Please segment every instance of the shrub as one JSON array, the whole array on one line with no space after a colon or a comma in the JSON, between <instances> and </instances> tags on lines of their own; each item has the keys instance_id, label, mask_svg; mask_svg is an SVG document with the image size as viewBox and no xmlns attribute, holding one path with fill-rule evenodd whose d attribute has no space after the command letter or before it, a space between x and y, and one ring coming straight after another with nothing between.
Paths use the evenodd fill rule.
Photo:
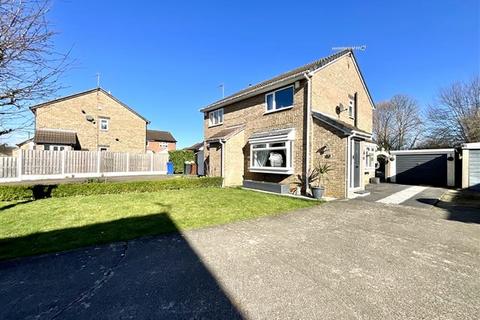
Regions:
<instances>
[{"instance_id":1,"label":"shrub","mask_svg":"<svg viewBox=\"0 0 480 320\"><path fill-rule=\"evenodd\" d=\"M165 190L172 190L213 187L221 187L222 183L222 178L217 177L187 178L178 178L150 181L120 182L99 182L77 183L71 183L49 186L38 185L32 186L26 186L22 185L14 186L0 186L0 201L36 199L47 197L64 197L82 195L113 194L120 193L149 192L153 192Z\"/></svg>"},{"instance_id":2,"label":"shrub","mask_svg":"<svg viewBox=\"0 0 480 320\"><path fill-rule=\"evenodd\" d=\"M183 173L184 171L184 165L185 161L194 161L195 157L193 151L187 150L176 150L172 151L169 151L169 158L172 163L173 161L174 167L174 172L177 173Z\"/></svg>"},{"instance_id":3,"label":"shrub","mask_svg":"<svg viewBox=\"0 0 480 320\"><path fill-rule=\"evenodd\" d=\"M33 195L32 186L18 185L8 185L4 186L0 186L0 200L4 201L17 200L23 200L32 199Z\"/></svg>"}]
</instances>

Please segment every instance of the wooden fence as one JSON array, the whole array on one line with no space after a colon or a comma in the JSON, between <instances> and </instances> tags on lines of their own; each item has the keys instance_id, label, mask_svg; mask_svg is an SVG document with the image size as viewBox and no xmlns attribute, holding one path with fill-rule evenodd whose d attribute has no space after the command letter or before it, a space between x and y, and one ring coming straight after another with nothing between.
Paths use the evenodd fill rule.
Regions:
<instances>
[{"instance_id":1,"label":"wooden fence","mask_svg":"<svg viewBox=\"0 0 480 320\"><path fill-rule=\"evenodd\" d=\"M0 157L0 182L31 180L73 178L111 176L165 174L167 173L167 163L169 159L168 152L155 154L151 153L143 154L137 154L97 151L56 151L34 150L19 150L17 156L11 157Z\"/></svg>"}]
</instances>

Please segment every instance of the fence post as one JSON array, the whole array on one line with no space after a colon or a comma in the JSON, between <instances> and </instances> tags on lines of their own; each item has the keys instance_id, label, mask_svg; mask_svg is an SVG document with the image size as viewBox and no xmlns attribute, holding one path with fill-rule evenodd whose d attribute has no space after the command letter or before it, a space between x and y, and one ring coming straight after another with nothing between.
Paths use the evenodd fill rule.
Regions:
<instances>
[{"instance_id":1,"label":"fence post","mask_svg":"<svg viewBox=\"0 0 480 320\"><path fill-rule=\"evenodd\" d=\"M127 159L126 160L126 172L129 172L129 168L130 156L128 152L126 154Z\"/></svg>"},{"instance_id":2,"label":"fence post","mask_svg":"<svg viewBox=\"0 0 480 320\"><path fill-rule=\"evenodd\" d=\"M150 164L151 170L149 171L153 172L154 170L154 160L153 153L150 153Z\"/></svg>"},{"instance_id":3,"label":"fence post","mask_svg":"<svg viewBox=\"0 0 480 320\"><path fill-rule=\"evenodd\" d=\"M101 152L103 152L99 150L98 152L97 150L97 173L100 174L101 168Z\"/></svg>"},{"instance_id":4,"label":"fence post","mask_svg":"<svg viewBox=\"0 0 480 320\"><path fill-rule=\"evenodd\" d=\"M65 173L65 163L66 159L65 152L67 151L63 150L62 149L61 158L61 174L64 175Z\"/></svg>"},{"instance_id":5,"label":"fence post","mask_svg":"<svg viewBox=\"0 0 480 320\"><path fill-rule=\"evenodd\" d=\"M22 174L22 158L24 150L20 149L18 153L17 160L17 175L19 180L21 180Z\"/></svg>"}]
</instances>

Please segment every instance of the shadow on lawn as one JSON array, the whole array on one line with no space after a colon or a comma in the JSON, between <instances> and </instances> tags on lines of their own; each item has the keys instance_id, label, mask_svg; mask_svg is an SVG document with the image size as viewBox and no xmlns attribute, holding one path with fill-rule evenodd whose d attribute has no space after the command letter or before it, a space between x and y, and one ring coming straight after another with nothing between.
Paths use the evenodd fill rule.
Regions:
<instances>
[{"instance_id":1,"label":"shadow on lawn","mask_svg":"<svg viewBox=\"0 0 480 320\"><path fill-rule=\"evenodd\" d=\"M187 240L179 232L166 211L157 214L123 219L81 227L71 228L0 240L0 257L4 259L12 256L27 255L71 249L99 243L107 243L170 232L156 237L146 237L129 242L86 248L67 252L0 262L0 286L2 293L0 297L0 319L35 317L41 314L54 317L77 318L121 318L125 317L144 318L218 318L241 319L242 315L236 308ZM28 294L28 303L17 304Z\"/></svg>"}]
</instances>

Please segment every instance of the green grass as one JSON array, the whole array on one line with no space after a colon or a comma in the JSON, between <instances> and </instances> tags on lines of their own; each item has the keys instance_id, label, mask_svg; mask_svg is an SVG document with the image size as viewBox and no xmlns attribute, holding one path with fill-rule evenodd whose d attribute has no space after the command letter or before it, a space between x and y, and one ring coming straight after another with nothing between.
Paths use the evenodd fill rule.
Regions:
<instances>
[{"instance_id":1,"label":"green grass","mask_svg":"<svg viewBox=\"0 0 480 320\"><path fill-rule=\"evenodd\" d=\"M33 201L0 203L0 259L10 258L71 249L96 244L132 239L140 237L215 225L281 213L318 204L317 202L273 195L238 189L200 188L183 190L169 190L152 193L132 193L52 198Z\"/></svg>"}]
</instances>

